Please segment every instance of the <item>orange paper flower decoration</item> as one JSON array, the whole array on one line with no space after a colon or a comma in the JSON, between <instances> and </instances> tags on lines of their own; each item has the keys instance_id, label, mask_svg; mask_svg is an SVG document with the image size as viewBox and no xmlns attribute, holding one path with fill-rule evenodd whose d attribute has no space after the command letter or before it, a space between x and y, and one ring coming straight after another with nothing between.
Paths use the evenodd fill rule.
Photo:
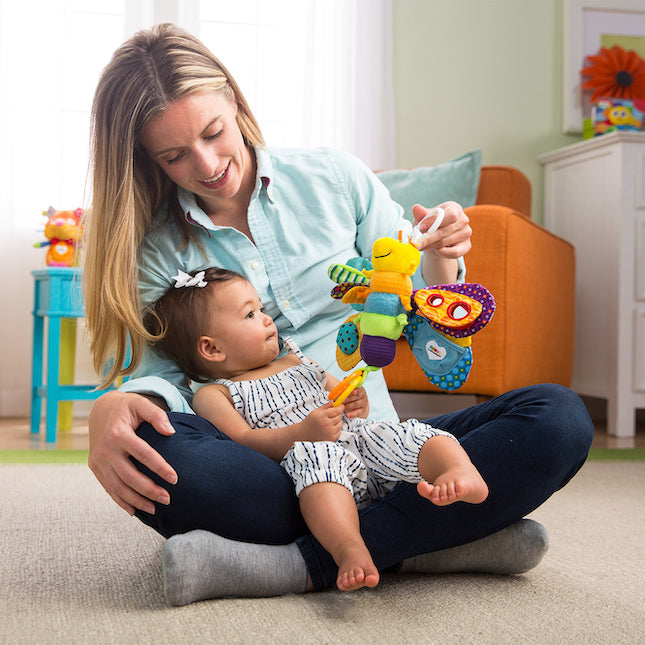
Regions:
<instances>
[{"instance_id":1,"label":"orange paper flower decoration","mask_svg":"<svg viewBox=\"0 0 645 645\"><path fill-rule=\"evenodd\" d=\"M586 57L593 64L581 70L581 74L591 77L581 86L585 89L593 90L591 101L595 102L598 97L607 97L625 99L636 99L645 98L645 61L632 51L627 52L617 45L610 49L601 47L599 55Z\"/></svg>"}]
</instances>

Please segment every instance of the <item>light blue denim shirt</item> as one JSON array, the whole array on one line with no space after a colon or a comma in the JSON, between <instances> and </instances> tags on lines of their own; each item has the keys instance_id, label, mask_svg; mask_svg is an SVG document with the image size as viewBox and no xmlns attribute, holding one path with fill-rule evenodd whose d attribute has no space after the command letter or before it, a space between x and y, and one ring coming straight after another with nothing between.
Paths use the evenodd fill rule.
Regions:
<instances>
[{"instance_id":1,"label":"light blue denim shirt","mask_svg":"<svg viewBox=\"0 0 645 645\"><path fill-rule=\"evenodd\" d=\"M256 149L257 176L248 211L248 223L254 242L236 229L214 225L198 205L193 194L179 189L179 201L187 219L195 228L204 252L194 243L185 244L180 229L166 204L156 213L151 231L146 236L139 250L139 290L144 307L156 301L171 284L171 277L180 269L186 272L210 266L220 266L241 273L254 285L267 313L272 316L281 336L291 336L304 353L340 379L346 375L336 365L335 356L337 328L354 311L329 295L334 284L326 274L331 263L343 263L355 256L370 257L373 241L382 236L397 237L399 229L406 235L411 225L403 216L403 209L390 199L387 189L361 161L349 155L329 149ZM192 393L189 382L176 365L147 348L142 361L132 378L122 386L121 390L152 394L163 397L174 411L191 412ZM370 417L385 420L397 420L381 371L369 375L365 383L370 403ZM419 272L413 278L415 288L426 286Z\"/></svg>"}]
</instances>

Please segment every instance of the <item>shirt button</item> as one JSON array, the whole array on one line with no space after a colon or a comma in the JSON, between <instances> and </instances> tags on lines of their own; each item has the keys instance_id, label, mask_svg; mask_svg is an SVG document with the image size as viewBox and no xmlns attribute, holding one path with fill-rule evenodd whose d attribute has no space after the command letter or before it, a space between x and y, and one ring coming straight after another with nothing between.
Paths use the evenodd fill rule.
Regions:
<instances>
[{"instance_id":1,"label":"shirt button","mask_svg":"<svg viewBox=\"0 0 645 645\"><path fill-rule=\"evenodd\" d=\"M283 302L283 306L286 308L289 308L290 306L290 301L287 299L286 298Z\"/></svg>"},{"instance_id":2,"label":"shirt button","mask_svg":"<svg viewBox=\"0 0 645 645\"><path fill-rule=\"evenodd\" d=\"M254 262L251 264L251 268L254 270L256 270L258 267L259 266L258 262Z\"/></svg>"}]
</instances>

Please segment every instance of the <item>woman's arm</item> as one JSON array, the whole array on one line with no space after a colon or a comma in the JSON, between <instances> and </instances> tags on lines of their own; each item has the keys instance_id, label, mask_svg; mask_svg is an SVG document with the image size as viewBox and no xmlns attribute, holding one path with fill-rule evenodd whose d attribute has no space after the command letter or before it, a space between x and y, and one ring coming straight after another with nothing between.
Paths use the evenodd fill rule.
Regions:
<instances>
[{"instance_id":1,"label":"woman's arm","mask_svg":"<svg viewBox=\"0 0 645 645\"><path fill-rule=\"evenodd\" d=\"M336 441L342 428L342 418L343 406L333 408L330 404L322 406L312 412L301 422L278 428L252 428L235 408L228 392L224 386L214 384L201 387L194 396L193 405L197 414L207 419L234 441L253 449L279 462L288 451L295 441Z\"/></svg>"},{"instance_id":2,"label":"woman's arm","mask_svg":"<svg viewBox=\"0 0 645 645\"><path fill-rule=\"evenodd\" d=\"M100 483L116 503L132 515L137 509L154 515L155 507L151 500L168 505L170 501L168 493L137 469L129 457L134 458L170 484L177 483L177 474L163 458L144 441L137 436L135 431L141 423L148 422L161 434L169 436L175 432L162 407L143 395L113 391L105 394L96 400L88 420L90 441L88 465Z\"/></svg>"},{"instance_id":3,"label":"woman's arm","mask_svg":"<svg viewBox=\"0 0 645 645\"><path fill-rule=\"evenodd\" d=\"M370 257L373 243L376 238L384 236L397 237L399 230L405 236L410 230L412 224L404 217L403 208L392 200L383 183L359 161L345 155L343 164L345 185L351 186L356 217L356 247L362 257ZM470 238L472 234L468 218L460 205L455 202L445 202L440 205L445 211L444 218L438 230L427 238L420 250L423 251L420 272L424 285L451 283L458 281L460 266L458 259L463 257L471 248ZM412 214L416 222L420 222L430 209L420 205L414 205ZM434 223L430 220L423 227L423 233ZM434 203L428 207L437 207ZM418 281L417 288L421 286Z\"/></svg>"},{"instance_id":4,"label":"woman's arm","mask_svg":"<svg viewBox=\"0 0 645 645\"><path fill-rule=\"evenodd\" d=\"M443 284L452 283L457 280L458 269L457 258L462 257L468 253L472 246L471 240L472 230L467 216L460 205L454 202L447 202L440 205L445 211L444 218L438 230L429 236L420 249L422 252L422 274L427 284ZM413 214L417 222L421 221L430 209L416 204L413 208ZM429 228L433 222L429 221L425 228Z\"/></svg>"}]
</instances>

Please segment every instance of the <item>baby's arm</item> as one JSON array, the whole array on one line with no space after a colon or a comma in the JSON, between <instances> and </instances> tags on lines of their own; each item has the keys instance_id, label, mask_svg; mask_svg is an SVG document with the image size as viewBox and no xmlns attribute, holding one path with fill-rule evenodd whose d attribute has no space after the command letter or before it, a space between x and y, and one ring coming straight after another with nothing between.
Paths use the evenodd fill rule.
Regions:
<instances>
[{"instance_id":1,"label":"baby's arm","mask_svg":"<svg viewBox=\"0 0 645 645\"><path fill-rule=\"evenodd\" d=\"M336 441L342 428L342 416L343 406L334 409L329 403L311 412L302 422L278 428L252 428L235 408L227 388L218 384L205 385L197 391L193 399L193 408L198 415L204 417L233 440L257 451L277 461L283 458L295 441Z\"/></svg>"}]
</instances>

